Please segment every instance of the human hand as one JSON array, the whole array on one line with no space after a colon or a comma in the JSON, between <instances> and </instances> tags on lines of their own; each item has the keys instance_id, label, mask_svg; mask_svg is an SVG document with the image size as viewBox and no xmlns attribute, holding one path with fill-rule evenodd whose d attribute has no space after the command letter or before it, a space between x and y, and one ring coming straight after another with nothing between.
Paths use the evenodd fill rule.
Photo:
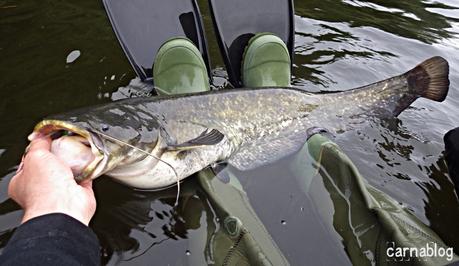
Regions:
<instances>
[{"instance_id":1,"label":"human hand","mask_svg":"<svg viewBox=\"0 0 459 266\"><path fill-rule=\"evenodd\" d=\"M41 137L31 142L15 176L11 179L8 190L9 196L19 204L24 210L23 223L35 217L51 213L64 213L78 220L87 226L96 210L96 202L92 187L92 181L88 180L81 183L77 184L70 168L56 156L50 152L51 140L49 137Z\"/></svg>"}]
</instances>

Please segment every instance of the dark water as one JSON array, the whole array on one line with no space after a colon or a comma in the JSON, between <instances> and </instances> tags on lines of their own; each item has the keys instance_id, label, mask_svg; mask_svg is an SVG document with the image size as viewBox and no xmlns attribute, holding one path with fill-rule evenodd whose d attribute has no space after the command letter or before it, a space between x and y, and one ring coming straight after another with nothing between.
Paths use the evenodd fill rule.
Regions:
<instances>
[{"instance_id":1,"label":"dark water","mask_svg":"<svg viewBox=\"0 0 459 266\"><path fill-rule=\"evenodd\" d=\"M358 129L338 135L335 140L352 159L368 182L405 205L420 219L440 235L447 244L459 251L459 204L445 168L442 137L446 131L459 125L459 2L453 0L429 1L414 0L406 1L309 0L295 2L296 39L293 84L310 91L349 89L404 72L428 57L439 55L449 60L451 85L449 95L445 102L439 103L421 99L417 101L397 119L386 121L370 121ZM0 242L3 247L19 223L22 212L7 196L7 185L26 145L26 137L36 122L46 115L125 97L142 89L114 36L100 1L0 0L0 179ZM98 207L92 226L100 238L104 253L102 261L109 264L138 265L181 265L185 264L200 265L205 263L203 240L214 216L206 199L192 178L184 183L186 199L175 212L172 207L175 195L173 189L155 193L138 193L102 177L95 184ZM283 170L282 163L264 168L249 178L241 176L241 182L247 192L252 206L286 257L293 265L314 264L344 264L348 261L337 232L325 232L329 237L324 237L322 223L312 205ZM227 82L223 64L219 55L205 1L200 1L206 27L216 87L224 87Z\"/></svg>"}]
</instances>

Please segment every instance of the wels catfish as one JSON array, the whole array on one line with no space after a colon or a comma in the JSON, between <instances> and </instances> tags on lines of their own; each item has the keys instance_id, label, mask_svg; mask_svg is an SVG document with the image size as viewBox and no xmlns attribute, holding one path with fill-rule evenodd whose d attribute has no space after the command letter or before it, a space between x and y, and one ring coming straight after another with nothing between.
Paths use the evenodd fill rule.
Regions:
<instances>
[{"instance_id":1,"label":"wels catfish","mask_svg":"<svg viewBox=\"0 0 459 266\"><path fill-rule=\"evenodd\" d=\"M396 116L418 98L422 97L437 101L443 101L447 94L449 85L447 61L439 56L427 60L404 74L366 86L348 91L331 93L310 93L294 88L263 88L215 91L175 96L127 99L50 117L36 125L30 140L45 135L51 135L53 140L53 152L70 164L77 180L93 179L105 174L133 187L145 189L162 188L173 184L214 163L225 161L241 170L248 170L270 163L299 150L308 138L308 128L321 127L333 131L340 131L361 123L371 116Z\"/></svg>"}]
</instances>

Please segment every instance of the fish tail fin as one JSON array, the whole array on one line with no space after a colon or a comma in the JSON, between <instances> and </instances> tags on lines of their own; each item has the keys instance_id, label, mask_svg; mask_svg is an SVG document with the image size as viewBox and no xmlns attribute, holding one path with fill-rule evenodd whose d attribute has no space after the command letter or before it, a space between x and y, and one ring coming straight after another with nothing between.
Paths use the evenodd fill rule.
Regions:
<instances>
[{"instance_id":1,"label":"fish tail fin","mask_svg":"<svg viewBox=\"0 0 459 266\"><path fill-rule=\"evenodd\" d=\"M410 89L415 95L441 102L445 99L448 93L450 81L448 77L449 73L449 64L445 59L439 56L428 59L404 74L408 82Z\"/></svg>"}]
</instances>

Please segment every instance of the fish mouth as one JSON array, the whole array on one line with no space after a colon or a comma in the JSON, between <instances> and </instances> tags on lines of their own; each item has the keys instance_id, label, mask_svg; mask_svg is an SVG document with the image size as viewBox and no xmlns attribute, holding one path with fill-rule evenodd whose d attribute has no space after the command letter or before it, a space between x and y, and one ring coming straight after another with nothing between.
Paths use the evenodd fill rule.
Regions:
<instances>
[{"instance_id":1,"label":"fish mouth","mask_svg":"<svg viewBox=\"0 0 459 266\"><path fill-rule=\"evenodd\" d=\"M92 131L78 126L69 122L49 119L50 120L44 120L36 125L32 133L28 136L29 141L42 137L47 136L54 140L66 135L76 135L85 139L85 145L91 148L91 151L94 156L94 160L87 165L79 174L74 176L75 180L78 182L89 179L94 179L103 174L107 158L103 142L98 135L93 133Z\"/></svg>"}]
</instances>

